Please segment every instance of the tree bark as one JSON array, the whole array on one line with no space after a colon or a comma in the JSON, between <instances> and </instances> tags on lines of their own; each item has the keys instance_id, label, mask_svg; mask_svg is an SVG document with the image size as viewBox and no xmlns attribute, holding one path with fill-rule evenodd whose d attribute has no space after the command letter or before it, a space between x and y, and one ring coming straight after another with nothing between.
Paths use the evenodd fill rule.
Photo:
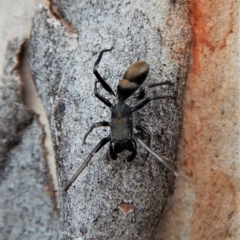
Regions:
<instances>
[{"instance_id":1,"label":"tree bark","mask_svg":"<svg viewBox=\"0 0 240 240\"><path fill-rule=\"evenodd\" d=\"M42 127L38 123L38 118L34 112L27 108L23 101L23 84L21 72L24 71L22 63L27 53L23 51L23 45L26 39L22 38L18 38L9 43L6 58L6 66L2 78L3 82L0 88L0 180L0 189L1 193L0 204L0 210L1 214L0 223L0 231L1 239L56 239L58 226L58 216L54 210L54 203L51 199L49 184L48 171L44 158L44 150L42 146L42 141L44 134Z\"/></svg>"},{"instance_id":2,"label":"tree bark","mask_svg":"<svg viewBox=\"0 0 240 240\"><path fill-rule=\"evenodd\" d=\"M134 122L146 126L153 134L152 149L161 156L173 160L168 164L174 164L177 153L177 147L182 115L181 104L188 63L190 33L187 21L187 13L186 2L164 1L160 3L139 1L134 2L116 1L101 2L95 1L70 1L54 1L54 5L39 8L34 18L30 41L30 65L37 89L47 113L50 124L52 134L60 184L61 206L59 239L71 239L72 237L86 239L152 239L158 222L169 195L173 192L174 184L174 178L172 173L156 161L151 155L145 163L144 158L146 154L138 145L138 157L131 163L126 162L126 154L121 155L116 161L109 160L106 146L95 156L66 193L61 191L86 157L100 140L109 134L101 129L94 130L89 137L86 144L82 146L82 138L87 130L93 123L110 119L110 110L94 97L93 90L95 78L92 72L94 63L100 50L113 47L113 52L105 53L99 68L99 72L114 90L126 69L133 61L144 60L150 64L150 72L145 84L170 80L174 85L149 90L149 95L176 95L176 100L171 99L154 101L140 111L134 114ZM105 92L100 91L104 96L109 97Z\"/></svg>"},{"instance_id":3,"label":"tree bark","mask_svg":"<svg viewBox=\"0 0 240 240\"><path fill-rule=\"evenodd\" d=\"M0 84L0 188L1 192L0 205L0 236L4 239L56 239L58 234L60 239L151 239L155 231L155 223L159 220L155 239L238 239L239 233L239 158L239 63L239 1L201 1L191 0L187 2L170 0L159 3L152 1L119 2L73 1L51 1L48 6L40 7L34 21L31 43L31 65L37 87L46 108L52 131L61 186L59 192L51 191L58 189L54 174L54 166L50 169L49 156L54 157L50 150L51 138L47 136L47 121L43 121L42 106L35 102L38 97L31 87L31 77L26 62L26 39L18 38L10 43L6 57L7 63ZM170 164L175 165L176 147L181 120L181 99L187 70L189 34L188 19L192 30L191 59L187 76L187 89L183 103L183 124L179 146L178 161L178 173L185 178L178 178L174 187L174 195L169 197L174 181L172 174L152 157L144 162L146 152L138 145L138 158L131 164L127 163L125 153L115 161L109 161L106 146L93 158L89 165L70 188L68 194L63 194L61 190L94 147L107 133L99 129L93 131L83 146L81 142L85 132L94 121L109 120L110 112L94 97L93 86L95 78L92 72L92 68L100 50L104 48L115 47L114 51L105 54L99 68L100 72L115 91L119 80L130 63L141 59L150 63L150 74L144 84L169 80L177 83L172 86L158 87L149 91L149 95L172 94L177 93L178 99L175 103L167 100L153 102L134 115L135 122L139 122L153 131L153 150L163 157L167 156L173 160ZM8 19L0 27L2 34L0 38L2 49L7 45L2 41L27 32L30 24L25 22L32 4L22 4L13 0L0 5L1 17ZM56 211L59 193L62 194L61 223L59 230ZM109 98L103 89L100 93ZM18 14L23 5L23 15Z\"/></svg>"}]
</instances>

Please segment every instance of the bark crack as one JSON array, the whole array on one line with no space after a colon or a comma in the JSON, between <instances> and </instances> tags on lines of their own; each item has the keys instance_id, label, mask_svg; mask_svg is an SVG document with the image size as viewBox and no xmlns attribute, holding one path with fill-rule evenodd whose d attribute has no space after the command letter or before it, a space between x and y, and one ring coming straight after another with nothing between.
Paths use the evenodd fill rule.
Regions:
<instances>
[{"instance_id":1,"label":"bark crack","mask_svg":"<svg viewBox=\"0 0 240 240\"><path fill-rule=\"evenodd\" d=\"M35 117L36 122L42 131L41 144L43 152L43 157L45 161L45 165L47 169L49 180L49 185L47 190L50 194L54 204L55 210L59 211L60 206L58 190L58 186L56 168L53 146L49 125L46 113L36 90L32 77L28 61L28 40L26 40L21 46L19 53L17 55L17 63L14 69L19 74L20 86L21 84L20 93L20 99L22 104L27 108L31 110ZM24 126L22 128L22 124L18 126L17 131L22 131Z\"/></svg>"}]
</instances>

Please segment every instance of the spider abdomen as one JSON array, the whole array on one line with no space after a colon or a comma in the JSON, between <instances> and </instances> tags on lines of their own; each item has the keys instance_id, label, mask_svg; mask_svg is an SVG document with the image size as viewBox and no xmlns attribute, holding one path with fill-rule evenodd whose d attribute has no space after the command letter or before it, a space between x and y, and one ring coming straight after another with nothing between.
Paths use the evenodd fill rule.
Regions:
<instances>
[{"instance_id":1,"label":"spider abdomen","mask_svg":"<svg viewBox=\"0 0 240 240\"><path fill-rule=\"evenodd\" d=\"M135 92L145 80L149 72L149 66L146 62L142 61L138 61L130 65L124 74L122 79L119 82L117 89L117 93L119 98L124 101L125 100Z\"/></svg>"}]
</instances>

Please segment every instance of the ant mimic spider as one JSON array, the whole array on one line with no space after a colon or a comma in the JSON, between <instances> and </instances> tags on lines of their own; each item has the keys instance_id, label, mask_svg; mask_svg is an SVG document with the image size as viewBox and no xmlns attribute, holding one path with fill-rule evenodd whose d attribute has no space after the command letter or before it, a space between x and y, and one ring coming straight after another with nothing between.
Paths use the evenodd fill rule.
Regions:
<instances>
[{"instance_id":1,"label":"ant mimic spider","mask_svg":"<svg viewBox=\"0 0 240 240\"><path fill-rule=\"evenodd\" d=\"M100 75L97 70L97 67L104 53L112 50L113 48L110 49L105 49L100 52L93 68L93 72L97 79L94 86L94 93L97 98L111 109L111 122L104 121L93 124L83 138L83 142L84 144L88 135L94 128L101 127L110 127L111 131L110 135L102 139L98 144L91 152L81 166L73 176L64 189L66 192L72 184L88 164L91 159L106 143L110 142L109 147L109 154L112 159L117 159L118 154L125 150L132 152L127 156L127 161L129 162L133 161L137 154L137 147L136 140L146 150L148 151L147 158L149 153L151 154L165 165L166 168L173 172L175 176L179 176L170 165L159 156L150 148L151 136L151 132L141 125L133 125L133 113L137 111L153 100L170 98L174 99L176 97L170 95L162 96L146 97L145 99L147 89L168 84L172 84L172 82L168 81L150 84L145 87L141 87L138 95L131 99L143 100L136 105L137 106L131 107L125 103L125 102L140 86L145 80L149 72L149 65L143 61L138 61L129 66L124 74L117 87L117 96L106 82ZM105 90L109 93L113 100L114 104L113 104L106 98L99 94L97 87L98 81L100 83ZM139 133L145 133L148 137L148 141L147 146L138 136Z\"/></svg>"}]
</instances>

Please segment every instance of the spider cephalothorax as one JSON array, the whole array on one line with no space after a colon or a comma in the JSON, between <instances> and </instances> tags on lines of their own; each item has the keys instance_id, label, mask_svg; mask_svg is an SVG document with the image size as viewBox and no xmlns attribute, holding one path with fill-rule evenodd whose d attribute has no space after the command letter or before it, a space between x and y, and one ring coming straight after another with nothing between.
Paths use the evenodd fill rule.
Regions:
<instances>
[{"instance_id":1,"label":"spider cephalothorax","mask_svg":"<svg viewBox=\"0 0 240 240\"><path fill-rule=\"evenodd\" d=\"M151 132L141 125L134 126L133 121L133 112L137 111L153 100L171 98L176 98L173 96L162 96L146 97L146 89L162 85L173 84L169 81L150 84L145 87L141 87L139 93L134 97L132 97L138 101L143 100L133 107L130 106L126 103L131 95L138 89L145 80L149 72L149 65L143 61L138 61L129 66L119 83L117 87L117 96L111 88L100 75L97 70L97 67L101 59L104 52L112 51L112 48L103 50L100 53L97 60L94 65L93 72L97 79L94 89L95 96L107 106L111 109L111 122L104 121L93 124L85 135L83 141L84 144L88 135L94 128L101 127L111 127L111 132L109 136L101 140L88 156L76 173L73 176L65 188L65 192L67 190L87 165L95 153L97 153L106 143L110 142L109 147L109 151L111 159L116 159L118 154L125 150L129 151L130 153L127 158L127 161L133 161L137 154L137 147L136 140L150 153L163 163L167 168L177 175L173 168L159 156L150 148L151 138ZM97 87L99 81L102 86L111 96L113 100L113 104L106 98L99 94ZM146 146L138 137L138 133L145 133L148 137L148 142Z\"/></svg>"}]
</instances>

